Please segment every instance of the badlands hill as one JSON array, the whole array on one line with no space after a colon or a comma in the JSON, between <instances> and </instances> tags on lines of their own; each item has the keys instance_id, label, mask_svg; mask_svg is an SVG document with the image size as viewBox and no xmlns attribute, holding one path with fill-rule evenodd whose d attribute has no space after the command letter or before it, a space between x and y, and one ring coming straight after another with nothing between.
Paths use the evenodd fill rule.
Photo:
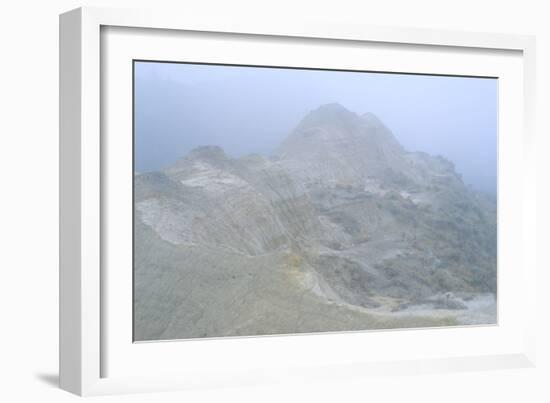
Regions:
<instances>
[{"instance_id":1,"label":"badlands hill","mask_svg":"<svg viewBox=\"0 0 550 403\"><path fill-rule=\"evenodd\" d=\"M234 159L215 146L199 147L163 171L135 175L135 203L135 340L252 335L428 326L495 323L496 317L496 204L492 199L465 186L450 161L422 153L407 152L378 118L371 114L357 115L334 103L312 110L269 158L257 155Z\"/></svg>"}]
</instances>

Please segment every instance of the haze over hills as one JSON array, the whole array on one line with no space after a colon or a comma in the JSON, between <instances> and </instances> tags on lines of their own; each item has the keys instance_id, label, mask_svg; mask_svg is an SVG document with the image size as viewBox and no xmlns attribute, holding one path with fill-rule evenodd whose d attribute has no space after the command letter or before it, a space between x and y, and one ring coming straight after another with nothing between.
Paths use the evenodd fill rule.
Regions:
<instances>
[{"instance_id":1,"label":"haze over hills","mask_svg":"<svg viewBox=\"0 0 550 403\"><path fill-rule=\"evenodd\" d=\"M145 340L429 326L496 323L496 204L492 199L465 186L450 161L418 152L407 152L378 118L371 114L358 115L337 104L327 104L309 113L269 157L253 155L233 159L217 146L198 147L165 170L135 175L135 316L134 321L136 340Z\"/></svg>"},{"instance_id":2,"label":"haze over hills","mask_svg":"<svg viewBox=\"0 0 550 403\"><path fill-rule=\"evenodd\" d=\"M392 130L401 145L408 151L422 151L435 155L441 155L452 161L466 183L475 189L496 195L497 103L497 79L429 76L359 72L349 72L239 66L219 66L146 62L135 62L135 169L140 172L159 171L197 147L203 145L219 145L227 155L237 158L254 152L269 157L307 113L319 106L336 100L350 110L360 114L370 110Z\"/></svg>"}]
</instances>

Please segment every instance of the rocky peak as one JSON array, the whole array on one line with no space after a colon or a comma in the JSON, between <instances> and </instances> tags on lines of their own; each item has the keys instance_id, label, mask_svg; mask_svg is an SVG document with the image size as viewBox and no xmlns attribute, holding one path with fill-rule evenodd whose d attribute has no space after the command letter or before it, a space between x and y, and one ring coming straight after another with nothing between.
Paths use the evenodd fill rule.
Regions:
<instances>
[{"instance_id":1,"label":"rocky peak","mask_svg":"<svg viewBox=\"0 0 550 403\"><path fill-rule=\"evenodd\" d=\"M393 180L393 172L407 172L405 152L387 127L371 112L360 116L348 110L339 104L326 104L309 113L296 128L283 142L278 151L281 163L296 175L307 182L336 184L343 183L362 186L366 177L377 177L383 180Z\"/></svg>"},{"instance_id":2,"label":"rocky peak","mask_svg":"<svg viewBox=\"0 0 550 403\"><path fill-rule=\"evenodd\" d=\"M324 104L308 113L289 136L283 142L279 151L288 152L295 146L304 143L313 150L318 147L322 147L324 142L329 143L331 147L341 145L347 142L359 144L364 147L382 149L390 146L401 151L401 147L391 132L375 114L369 112L359 115L350 111L338 103Z\"/></svg>"},{"instance_id":3,"label":"rocky peak","mask_svg":"<svg viewBox=\"0 0 550 403\"><path fill-rule=\"evenodd\" d=\"M358 115L350 111L338 103L331 103L322 105L308 113L302 120L299 125L298 128L304 129L321 126L331 126L340 127L358 123Z\"/></svg>"}]
</instances>

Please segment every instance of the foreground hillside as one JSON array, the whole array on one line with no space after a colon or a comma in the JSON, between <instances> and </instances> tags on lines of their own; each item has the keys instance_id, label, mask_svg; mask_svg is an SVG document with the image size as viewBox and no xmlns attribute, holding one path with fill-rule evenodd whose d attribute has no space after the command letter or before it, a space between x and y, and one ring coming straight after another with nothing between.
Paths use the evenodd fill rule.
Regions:
<instances>
[{"instance_id":1,"label":"foreground hillside","mask_svg":"<svg viewBox=\"0 0 550 403\"><path fill-rule=\"evenodd\" d=\"M137 340L248 335L492 323L496 322L496 205L493 200L466 187L450 162L442 158L405 151L386 127L373 114L357 115L334 103L311 112L269 158L253 155L237 159L228 156L216 146L200 147L161 172L135 175L135 334Z\"/></svg>"}]
</instances>

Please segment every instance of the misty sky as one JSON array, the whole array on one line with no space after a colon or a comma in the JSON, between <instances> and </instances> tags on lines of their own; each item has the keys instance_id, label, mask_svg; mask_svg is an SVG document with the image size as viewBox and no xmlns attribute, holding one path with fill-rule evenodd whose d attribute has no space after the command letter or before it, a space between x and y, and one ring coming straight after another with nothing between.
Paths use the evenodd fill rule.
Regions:
<instances>
[{"instance_id":1,"label":"misty sky","mask_svg":"<svg viewBox=\"0 0 550 403\"><path fill-rule=\"evenodd\" d=\"M372 112L378 116L407 150L441 155L454 162L464 181L477 189L492 193L496 192L497 115L497 79L492 79L328 71L144 62L135 62L135 169L139 172L157 170L170 164L197 146L206 145L220 145L229 155L236 156L252 153L270 154L308 112L323 104L337 102L357 114Z\"/></svg>"}]
</instances>

